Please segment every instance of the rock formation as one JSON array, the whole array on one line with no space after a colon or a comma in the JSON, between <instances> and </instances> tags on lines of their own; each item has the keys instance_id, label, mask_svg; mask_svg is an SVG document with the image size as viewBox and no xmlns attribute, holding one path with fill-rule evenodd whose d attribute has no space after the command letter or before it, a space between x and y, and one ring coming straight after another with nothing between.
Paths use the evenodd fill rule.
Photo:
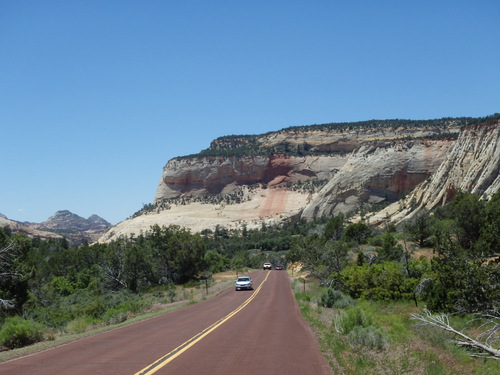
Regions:
<instances>
[{"instance_id":1,"label":"rock formation","mask_svg":"<svg viewBox=\"0 0 500 375\"><path fill-rule=\"evenodd\" d=\"M498 120L480 124L463 127L457 140L446 158L432 176L421 183L402 201L388 207L370 218L370 222L376 224L388 219L397 223L410 217L423 208L430 210L449 201L457 191L471 192L487 199L500 190L500 124Z\"/></svg>"},{"instance_id":2,"label":"rock formation","mask_svg":"<svg viewBox=\"0 0 500 375\"><path fill-rule=\"evenodd\" d=\"M404 153L406 149L405 144L416 139L427 139L446 134L458 134L460 124L467 120L461 119L444 119L436 123L431 121L415 122L404 120L376 121L363 123L331 124L291 128L258 136L236 136L222 137L212 142L210 148L197 155L172 159L165 165L155 198L155 203L172 198L232 193L238 186L260 183L271 184L302 181L312 179L329 180L343 167L354 152L364 146L366 155L379 148L399 147ZM423 168L426 175L430 169ZM438 157L443 153L438 150Z\"/></svg>"},{"instance_id":3,"label":"rock formation","mask_svg":"<svg viewBox=\"0 0 500 375\"><path fill-rule=\"evenodd\" d=\"M184 196L197 196L223 194L227 194L237 191L239 186L250 185L261 183L275 185L288 182L294 183L315 178L321 180L330 179L347 162L347 157L340 155L324 155L299 157L279 154L277 155L255 156L235 157L237 156L221 157L176 158L169 161L165 167L155 197L155 203L165 199L178 198Z\"/></svg>"},{"instance_id":4,"label":"rock formation","mask_svg":"<svg viewBox=\"0 0 500 375\"><path fill-rule=\"evenodd\" d=\"M256 228L265 223L275 223L290 217L310 218L355 210L367 204L396 201L427 179L436 171L451 149L462 126L475 119L463 118L421 121L393 120L356 123L316 125L290 128L257 136L228 136L214 140L208 149L197 155L174 158L165 165L153 204L111 229L100 240L107 242L122 236L137 235L150 229L151 225L180 225L197 232L221 225L230 228L238 228L245 224L249 228ZM238 195L238 200L229 199L233 195ZM312 183L313 188L303 188Z\"/></svg>"},{"instance_id":5,"label":"rock formation","mask_svg":"<svg viewBox=\"0 0 500 375\"><path fill-rule=\"evenodd\" d=\"M356 210L363 204L379 203L384 201L391 202L398 200L401 195L409 193L437 169L447 154L454 141L450 140L424 140L414 141L398 141L374 143L363 145L352 155L344 166L303 210L302 217L308 219L324 216L330 216L341 212L345 213Z\"/></svg>"}]
</instances>

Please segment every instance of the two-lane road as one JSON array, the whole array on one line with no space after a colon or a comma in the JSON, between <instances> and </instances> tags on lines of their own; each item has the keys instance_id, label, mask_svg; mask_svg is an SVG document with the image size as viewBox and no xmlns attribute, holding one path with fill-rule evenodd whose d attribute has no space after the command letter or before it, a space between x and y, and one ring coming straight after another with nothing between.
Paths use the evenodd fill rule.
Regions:
<instances>
[{"instance_id":1,"label":"two-lane road","mask_svg":"<svg viewBox=\"0 0 500 375\"><path fill-rule=\"evenodd\" d=\"M0 374L35 374L39 375L50 374L177 374L330 374L327 362L323 357L309 328L301 316L291 289L287 273L283 271L257 271L252 274L254 282L254 291L235 291L233 287L218 296L156 317L46 351L0 364Z\"/></svg>"}]
</instances>

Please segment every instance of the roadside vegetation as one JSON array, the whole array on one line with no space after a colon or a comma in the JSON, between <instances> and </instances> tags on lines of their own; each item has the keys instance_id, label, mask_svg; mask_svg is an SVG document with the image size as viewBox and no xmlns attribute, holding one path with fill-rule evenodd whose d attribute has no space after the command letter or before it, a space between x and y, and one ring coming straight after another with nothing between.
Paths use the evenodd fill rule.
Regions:
<instances>
[{"instance_id":1,"label":"roadside vegetation","mask_svg":"<svg viewBox=\"0 0 500 375\"><path fill-rule=\"evenodd\" d=\"M449 204L430 212L422 211L399 228L389 226L382 231L377 231L362 222L347 225L341 215L328 220L321 235L314 234L294 242L287 255L288 261L301 267L295 271L293 286L303 315L316 332L321 348L335 371L347 374L485 374L500 373L500 283L499 250L500 206L500 192L486 202L471 194L458 193Z\"/></svg>"},{"instance_id":2,"label":"roadside vegetation","mask_svg":"<svg viewBox=\"0 0 500 375\"><path fill-rule=\"evenodd\" d=\"M363 222L350 222L348 216L340 215L311 222L290 220L275 226L263 226L257 230L231 230L221 227L195 234L176 226L166 227L153 226L147 233L106 244L72 246L66 241L32 239L11 231L8 227L0 229L0 345L6 350L28 346L38 341L51 342L69 335L83 334L117 324L126 324L145 312L153 313L204 298L223 286L217 276L229 272L229 287L237 273L260 268L265 261L285 266L293 279L293 286L301 311L314 329L321 347L334 369L344 374L500 374L499 349L500 268L498 260L500 253L500 192L487 202L474 195L458 192L450 203L431 212L421 211L410 220L399 227L374 228Z\"/></svg>"},{"instance_id":3,"label":"roadside vegetation","mask_svg":"<svg viewBox=\"0 0 500 375\"><path fill-rule=\"evenodd\" d=\"M500 373L500 362L493 360L482 360L471 357L471 353L456 346L453 342L454 336L444 333L440 330L426 325L420 325L411 318L411 314L419 313L421 309L416 307L412 301L386 302L382 301L346 299L346 295L339 294L330 308L322 304L323 297L328 289L320 286L317 280L307 279L305 290L301 280L295 279L292 285L303 316L315 332L320 348L335 374L357 375L372 374L388 374L395 375L412 374L445 375L458 374L462 375L479 374L487 375ZM451 315L450 320L456 327L466 327L470 316Z\"/></svg>"}]
</instances>

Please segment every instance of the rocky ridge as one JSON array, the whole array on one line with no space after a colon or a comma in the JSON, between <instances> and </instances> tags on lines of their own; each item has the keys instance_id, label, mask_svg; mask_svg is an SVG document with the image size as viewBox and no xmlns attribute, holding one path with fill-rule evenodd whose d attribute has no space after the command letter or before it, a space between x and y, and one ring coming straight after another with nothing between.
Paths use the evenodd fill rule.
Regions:
<instances>
[{"instance_id":1,"label":"rocky ridge","mask_svg":"<svg viewBox=\"0 0 500 375\"><path fill-rule=\"evenodd\" d=\"M62 236L58 234L52 232L40 230L31 227L30 223L23 223L16 221L8 219L5 215L0 215L0 227L4 228L7 227L13 232L17 232L21 233L30 237L37 237L41 239L47 239L51 238L55 239L58 238L62 238Z\"/></svg>"}]
</instances>

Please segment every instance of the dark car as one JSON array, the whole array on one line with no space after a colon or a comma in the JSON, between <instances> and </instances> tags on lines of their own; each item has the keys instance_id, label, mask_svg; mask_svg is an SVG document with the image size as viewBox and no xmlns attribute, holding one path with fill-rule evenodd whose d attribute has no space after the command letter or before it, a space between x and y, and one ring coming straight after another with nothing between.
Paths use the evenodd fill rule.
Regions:
<instances>
[{"instance_id":1,"label":"dark car","mask_svg":"<svg viewBox=\"0 0 500 375\"><path fill-rule=\"evenodd\" d=\"M275 270L281 270L284 268L280 265L276 265L275 268Z\"/></svg>"}]
</instances>

